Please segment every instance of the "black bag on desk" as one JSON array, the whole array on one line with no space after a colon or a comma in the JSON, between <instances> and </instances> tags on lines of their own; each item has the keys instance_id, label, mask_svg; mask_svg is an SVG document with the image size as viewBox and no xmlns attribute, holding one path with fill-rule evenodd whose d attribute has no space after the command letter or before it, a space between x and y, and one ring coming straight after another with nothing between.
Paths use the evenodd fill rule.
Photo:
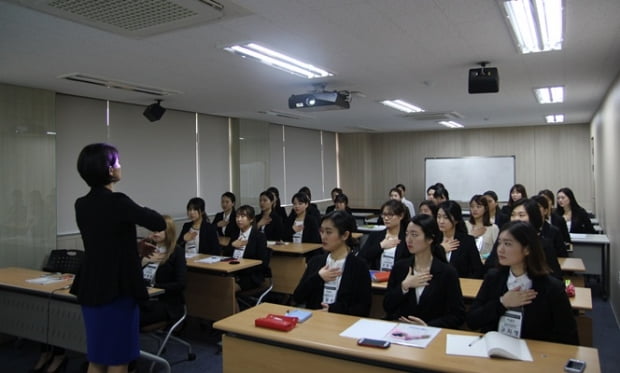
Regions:
<instances>
[{"instance_id":1,"label":"black bag on desk","mask_svg":"<svg viewBox=\"0 0 620 373\"><path fill-rule=\"evenodd\" d=\"M49 256L47 264L44 266L43 270L47 272L53 272L77 274L80 268L84 256L84 252L80 250L74 250L59 249L55 250L52 250Z\"/></svg>"}]
</instances>

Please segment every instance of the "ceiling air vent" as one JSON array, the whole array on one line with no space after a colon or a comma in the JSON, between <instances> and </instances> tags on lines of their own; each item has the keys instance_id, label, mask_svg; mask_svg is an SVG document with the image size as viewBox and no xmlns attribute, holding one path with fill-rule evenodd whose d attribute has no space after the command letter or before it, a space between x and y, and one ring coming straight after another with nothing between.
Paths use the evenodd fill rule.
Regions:
<instances>
[{"instance_id":1,"label":"ceiling air vent","mask_svg":"<svg viewBox=\"0 0 620 373\"><path fill-rule=\"evenodd\" d=\"M420 121L437 121L448 120L461 119L464 117L460 113L454 112L413 112L405 115L404 117L409 118Z\"/></svg>"},{"instance_id":2,"label":"ceiling air vent","mask_svg":"<svg viewBox=\"0 0 620 373\"><path fill-rule=\"evenodd\" d=\"M78 82L91 84L101 86L108 88L112 88L158 96L166 96L180 94L183 93L179 91L159 88L147 86L125 81L117 80L87 74L77 73L73 73L69 74L61 75L57 78Z\"/></svg>"},{"instance_id":3,"label":"ceiling air vent","mask_svg":"<svg viewBox=\"0 0 620 373\"><path fill-rule=\"evenodd\" d=\"M191 26L206 24L227 19L235 18L251 14L247 10L227 0L133 0L20 0L11 0L12 2L71 21L132 38L141 38Z\"/></svg>"}]
</instances>

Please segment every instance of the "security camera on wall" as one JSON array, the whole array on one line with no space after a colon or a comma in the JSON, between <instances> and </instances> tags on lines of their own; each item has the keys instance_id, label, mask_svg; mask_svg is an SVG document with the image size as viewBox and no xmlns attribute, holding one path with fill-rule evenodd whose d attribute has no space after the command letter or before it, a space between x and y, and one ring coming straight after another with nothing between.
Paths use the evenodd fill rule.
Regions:
<instances>
[{"instance_id":1,"label":"security camera on wall","mask_svg":"<svg viewBox=\"0 0 620 373\"><path fill-rule=\"evenodd\" d=\"M493 67L486 67L487 62L480 62L481 68L471 69L469 71L469 82L468 91L470 94L487 93L497 93L499 90L499 77L497 68Z\"/></svg>"}]
</instances>

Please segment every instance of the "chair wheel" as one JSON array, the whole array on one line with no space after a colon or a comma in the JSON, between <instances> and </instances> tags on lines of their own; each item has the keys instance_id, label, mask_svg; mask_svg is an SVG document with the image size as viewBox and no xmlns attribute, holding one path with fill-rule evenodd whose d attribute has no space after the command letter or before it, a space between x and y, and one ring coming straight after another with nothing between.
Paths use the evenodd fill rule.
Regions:
<instances>
[{"instance_id":1,"label":"chair wheel","mask_svg":"<svg viewBox=\"0 0 620 373\"><path fill-rule=\"evenodd\" d=\"M196 354L194 353L188 353L188 361L192 361L196 359Z\"/></svg>"}]
</instances>

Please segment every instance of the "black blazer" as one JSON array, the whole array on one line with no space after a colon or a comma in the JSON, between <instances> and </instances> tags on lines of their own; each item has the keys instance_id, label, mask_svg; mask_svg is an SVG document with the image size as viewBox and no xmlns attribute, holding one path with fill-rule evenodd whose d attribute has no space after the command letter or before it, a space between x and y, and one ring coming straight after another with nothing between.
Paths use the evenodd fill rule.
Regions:
<instances>
[{"instance_id":1,"label":"black blazer","mask_svg":"<svg viewBox=\"0 0 620 373\"><path fill-rule=\"evenodd\" d=\"M412 270L413 258L408 258L397 262L391 272L383 302L383 306L388 318L396 320L401 316L414 316L422 319L430 326L455 329L460 327L465 320L465 308L459 280L456 270L451 265L436 258L433 259L430 271L433 277L424 290L418 303L415 293L415 289L411 289L404 295L400 284Z\"/></svg>"},{"instance_id":2,"label":"black blazer","mask_svg":"<svg viewBox=\"0 0 620 373\"><path fill-rule=\"evenodd\" d=\"M316 217L306 212L304 220L304 229L302 235L302 243L322 243L319 231L319 223ZM292 242L293 237L294 233L293 227L295 220L296 216L294 213L289 218L285 224L284 231L285 229L285 241Z\"/></svg>"},{"instance_id":3,"label":"black blazer","mask_svg":"<svg viewBox=\"0 0 620 373\"><path fill-rule=\"evenodd\" d=\"M548 246L553 248L557 257L568 257L568 253L566 249L566 246L561 236L561 234L558 228L546 221L544 221L540 236L543 241L543 246Z\"/></svg>"},{"instance_id":4,"label":"black blazer","mask_svg":"<svg viewBox=\"0 0 620 373\"><path fill-rule=\"evenodd\" d=\"M257 259L262 261L262 265L253 267L237 272L236 276L242 291L257 288L264 282L265 276L271 276L269 265L271 255L271 251L267 246L267 241L264 234L255 228L252 228L244 251L243 258L248 259ZM235 248L232 246L232 242L239 237L231 238L231 244L223 249L223 255L228 256L232 256Z\"/></svg>"},{"instance_id":5,"label":"black blazer","mask_svg":"<svg viewBox=\"0 0 620 373\"><path fill-rule=\"evenodd\" d=\"M459 277L468 278L482 278L483 268L482 262L474 238L466 233L457 231L454 238L460 242L459 248L453 251L452 251L449 262L457 271Z\"/></svg>"},{"instance_id":6,"label":"black blazer","mask_svg":"<svg viewBox=\"0 0 620 373\"><path fill-rule=\"evenodd\" d=\"M287 221L288 220L288 216L284 207L280 206L275 206L277 207L274 207L275 212L279 215L283 223Z\"/></svg>"},{"instance_id":7,"label":"black blazer","mask_svg":"<svg viewBox=\"0 0 620 373\"><path fill-rule=\"evenodd\" d=\"M500 230L504 223L506 223L510 221L510 216L506 214L498 207L496 209L495 219L494 224L496 224Z\"/></svg>"},{"instance_id":8,"label":"black blazer","mask_svg":"<svg viewBox=\"0 0 620 373\"><path fill-rule=\"evenodd\" d=\"M371 283L369 270L365 262L350 252L346 258L343 272L335 303L329 305L329 312L353 315L358 316L368 316L370 311L371 299ZM294 298L297 303L301 304L305 304L306 308L313 309L322 309L321 305L323 298L324 281L318 274L319 270L325 266L328 255L328 253L315 256L309 261L306 269L297 287L294 292Z\"/></svg>"},{"instance_id":9,"label":"black blazer","mask_svg":"<svg viewBox=\"0 0 620 373\"><path fill-rule=\"evenodd\" d=\"M571 224L570 233L577 233L594 234L596 233L586 210L581 208L576 211L572 211L571 216Z\"/></svg>"},{"instance_id":10,"label":"black blazer","mask_svg":"<svg viewBox=\"0 0 620 373\"><path fill-rule=\"evenodd\" d=\"M136 204L125 194L112 191L104 187L94 187L84 196L77 199L75 203L76 220L83 240L85 254L81 267L72 284L71 293L76 295L79 303L88 306L96 306L110 303L119 297L128 296L138 300L143 300L148 298L143 278L137 247L136 224L153 231L163 231L166 227L165 221L161 215L154 211Z\"/></svg>"},{"instance_id":11,"label":"black blazer","mask_svg":"<svg viewBox=\"0 0 620 373\"><path fill-rule=\"evenodd\" d=\"M272 241L284 241L284 229L282 221L280 215L276 212L273 209L270 214L271 222L263 227L263 232L267 240ZM263 212L255 217L255 222L259 222L263 216Z\"/></svg>"},{"instance_id":12,"label":"black blazer","mask_svg":"<svg viewBox=\"0 0 620 373\"><path fill-rule=\"evenodd\" d=\"M225 214L222 212L217 213L214 219L212 224L216 229L218 237L229 237L234 241L239 235L239 229L236 223L236 213L234 209L231 212L227 226L225 231L221 228L217 226L217 223L223 220Z\"/></svg>"},{"instance_id":13,"label":"black blazer","mask_svg":"<svg viewBox=\"0 0 620 373\"><path fill-rule=\"evenodd\" d=\"M538 294L531 303L522 307L523 315L521 338L533 339L559 343L578 345L578 339L577 326L570 303L561 282L555 278L550 276L532 277L533 288ZM497 330L499 319L507 310L498 299L508 290L506 284L509 274L509 267L500 267L492 270L487 274L477 295L467 315L467 324L473 330L480 330L484 332Z\"/></svg>"},{"instance_id":14,"label":"black blazer","mask_svg":"<svg viewBox=\"0 0 620 373\"><path fill-rule=\"evenodd\" d=\"M155 280L154 287L164 289L165 293L157 297L157 301L163 304L168 314L170 320L177 320L182 316L185 303L184 292L186 286L187 276L187 271L185 255L185 249L177 245L172 253L166 262L159 265L155 275Z\"/></svg>"},{"instance_id":15,"label":"black blazer","mask_svg":"<svg viewBox=\"0 0 620 373\"><path fill-rule=\"evenodd\" d=\"M556 227L560 231L561 237L563 241L567 246L572 242L570 236L565 219L560 215L555 212L552 212L550 216L551 224L552 225Z\"/></svg>"},{"instance_id":16,"label":"black blazer","mask_svg":"<svg viewBox=\"0 0 620 373\"><path fill-rule=\"evenodd\" d=\"M220 255L221 251L217 235L217 232L214 225L203 219L199 232L199 245L198 252L203 254ZM191 221L184 224L178 237L177 244L184 248L186 243L183 237L189 231L193 224Z\"/></svg>"},{"instance_id":17,"label":"black blazer","mask_svg":"<svg viewBox=\"0 0 620 373\"><path fill-rule=\"evenodd\" d=\"M380 245L381 241L386 237L387 230L371 232L368 236L368 238L359 252L358 256L366 261L370 269L376 270L380 270L381 258L383 251ZM406 246L405 233L403 229L400 229L399 234L400 243L397 245L395 254L394 263L401 259L412 257Z\"/></svg>"}]
</instances>

